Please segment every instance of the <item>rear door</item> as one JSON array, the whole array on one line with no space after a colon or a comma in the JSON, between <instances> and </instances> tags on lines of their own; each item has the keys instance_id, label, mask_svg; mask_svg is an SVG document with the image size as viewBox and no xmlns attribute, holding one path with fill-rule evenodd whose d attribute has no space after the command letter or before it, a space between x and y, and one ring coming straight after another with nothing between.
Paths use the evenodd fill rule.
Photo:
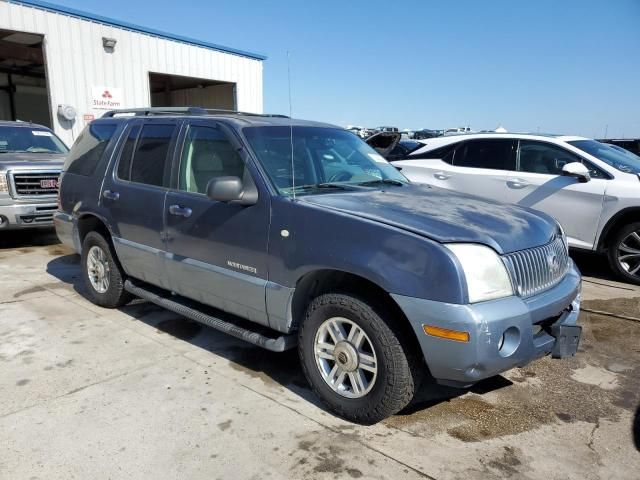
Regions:
<instances>
[{"instance_id":1,"label":"rear door","mask_svg":"<svg viewBox=\"0 0 640 480\"><path fill-rule=\"evenodd\" d=\"M167 288L168 284L164 262L165 249L164 228L164 206L171 173L171 161L178 130L178 120L166 119L133 120L127 129L111 174L106 176L100 200L107 213L112 230L114 247L126 273L131 276Z\"/></svg>"},{"instance_id":2,"label":"rear door","mask_svg":"<svg viewBox=\"0 0 640 480\"><path fill-rule=\"evenodd\" d=\"M257 204L249 206L214 201L206 196L206 188L210 180L217 177L232 176L243 178L245 182L257 176L237 138L222 125L212 121L186 121L179 143L180 147L174 168L173 189L168 193L164 212L166 221L168 254L167 268L171 289L187 297L263 324L268 324L265 305L265 286L267 282L267 244L270 214L270 199L266 192L260 192Z\"/></svg>"},{"instance_id":3,"label":"rear door","mask_svg":"<svg viewBox=\"0 0 640 480\"><path fill-rule=\"evenodd\" d=\"M511 173L507 181L508 201L522 206L529 207L542 211L554 217L562 224L571 246L591 249L594 245L598 224L602 210L606 185L609 180L608 174L572 152L552 143L534 140L519 140L517 170ZM589 169L592 179L584 184L572 177L562 176L562 169L564 165L572 162L582 162Z\"/></svg>"},{"instance_id":4,"label":"rear door","mask_svg":"<svg viewBox=\"0 0 640 480\"><path fill-rule=\"evenodd\" d=\"M507 194L505 183L510 171L515 169L516 161L516 141L509 139L472 139L438 149L439 160L415 160L399 162L403 173L410 179L419 183L427 183L459 192L472 194L499 201L506 201ZM429 156L429 154L424 154L420 156Z\"/></svg>"}]
</instances>

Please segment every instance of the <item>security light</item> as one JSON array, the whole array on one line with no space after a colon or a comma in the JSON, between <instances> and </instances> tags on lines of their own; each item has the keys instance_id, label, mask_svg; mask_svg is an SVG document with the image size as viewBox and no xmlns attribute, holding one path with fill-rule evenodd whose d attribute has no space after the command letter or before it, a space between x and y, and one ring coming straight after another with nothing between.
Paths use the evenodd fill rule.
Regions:
<instances>
[{"instance_id":1,"label":"security light","mask_svg":"<svg viewBox=\"0 0 640 480\"><path fill-rule=\"evenodd\" d=\"M107 37L102 37L102 39L103 47L109 49L114 49L117 42L117 40L113 38Z\"/></svg>"}]
</instances>

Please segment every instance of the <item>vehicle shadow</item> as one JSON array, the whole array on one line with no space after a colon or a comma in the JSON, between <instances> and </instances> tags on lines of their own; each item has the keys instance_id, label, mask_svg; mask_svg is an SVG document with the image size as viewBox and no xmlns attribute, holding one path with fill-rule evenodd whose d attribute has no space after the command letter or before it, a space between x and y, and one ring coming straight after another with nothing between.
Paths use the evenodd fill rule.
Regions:
<instances>
[{"instance_id":1,"label":"vehicle shadow","mask_svg":"<svg viewBox=\"0 0 640 480\"><path fill-rule=\"evenodd\" d=\"M0 232L0 250L19 248L45 246L59 244L60 242L53 228L33 228L35 229L15 230L11 230L4 232Z\"/></svg>"},{"instance_id":2,"label":"vehicle shadow","mask_svg":"<svg viewBox=\"0 0 640 480\"><path fill-rule=\"evenodd\" d=\"M227 360L231 368L250 377L259 379L267 385L284 387L299 397L326 411L326 408L311 390L302 371L296 349L279 353L269 351L240 340L169 311L143 300L136 300L118 310L134 319L155 328L156 333L169 335ZM460 389L437 385L429 376L425 366L425 378L412 403L397 415L409 415L463 395L469 391L482 394L512 385L512 382L501 376L491 378L480 382L470 389ZM86 292L81 275L78 255L64 255L51 260L47 265L47 273L70 286L80 295L86 298Z\"/></svg>"},{"instance_id":3,"label":"vehicle shadow","mask_svg":"<svg viewBox=\"0 0 640 480\"><path fill-rule=\"evenodd\" d=\"M625 282L614 274L609 265L606 256L604 255L579 250L571 249L570 255L583 276L592 277L604 280L620 282Z\"/></svg>"},{"instance_id":4,"label":"vehicle shadow","mask_svg":"<svg viewBox=\"0 0 640 480\"><path fill-rule=\"evenodd\" d=\"M632 428L632 433L634 444L637 450L640 451L640 405L639 405L636 412Z\"/></svg>"}]
</instances>

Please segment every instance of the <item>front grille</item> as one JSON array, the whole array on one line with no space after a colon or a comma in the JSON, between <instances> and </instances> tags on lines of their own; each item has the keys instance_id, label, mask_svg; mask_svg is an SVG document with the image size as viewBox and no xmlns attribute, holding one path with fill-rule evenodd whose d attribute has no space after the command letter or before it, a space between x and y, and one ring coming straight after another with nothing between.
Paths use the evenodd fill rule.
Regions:
<instances>
[{"instance_id":1,"label":"front grille","mask_svg":"<svg viewBox=\"0 0 640 480\"><path fill-rule=\"evenodd\" d=\"M564 278L569 266L569 256L562 237L558 235L549 243L545 245L504 255L503 258L509 272L513 284L520 296L527 297L541 292L556 285Z\"/></svg>"},{"instance_id":2,"label":"front grille","mask_svg":"<svg viewBox=\"0 0 640 480\"><path fill-rule=\"evenodd\" d=\"M21 172L10 172L10 182L12 187L13 193L15 197L35 197L56 196L58 192L58 183L60 171L23 171Z\"/></svg>"}]
</instances>

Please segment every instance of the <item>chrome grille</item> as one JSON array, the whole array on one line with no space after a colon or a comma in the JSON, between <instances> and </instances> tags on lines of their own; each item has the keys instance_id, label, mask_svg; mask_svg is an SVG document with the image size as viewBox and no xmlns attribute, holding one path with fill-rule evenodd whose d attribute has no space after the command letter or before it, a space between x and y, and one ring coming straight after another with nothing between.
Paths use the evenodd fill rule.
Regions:
<instances>
[{"instance_id":1,"label":"chrome grille","mask_svg":"<svg viewBox=\"0 0 640 480\"><path fill-rule=\"evenodd\" d=\"M58 192L59 171L18 171L10 173L10 182L14 197L33 197L56 196Z\"/></svg>"},{"instance_id":2,"label":"chrome grille","mask_svg":"<svg viewBox=\"0 0 640 480\"><path fill-rule=\"evenodd\" d=\"M513 284L520 296L527 297L541 292L558 284L566 274L569 266L569 256L562 236L558 235L549 243L545 245L504 255L503 258L509 272Z\"/></svg>"}]
</instances>

